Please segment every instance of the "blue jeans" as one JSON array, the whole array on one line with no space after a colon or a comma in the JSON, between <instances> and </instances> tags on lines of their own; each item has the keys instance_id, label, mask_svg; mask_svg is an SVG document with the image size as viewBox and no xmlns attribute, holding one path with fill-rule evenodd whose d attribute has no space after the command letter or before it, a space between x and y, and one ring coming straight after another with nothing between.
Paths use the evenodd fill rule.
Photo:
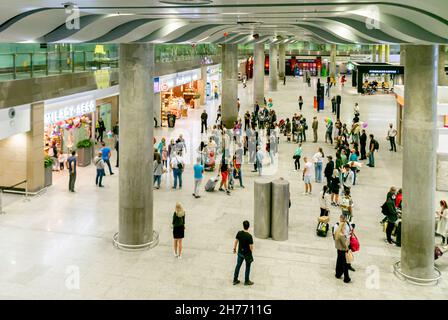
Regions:
<instances>
[{"instance_id":1,"label":"blue jeans","mask_svg":"<svg viewBox=\"0 0 448 320\"><path fill-rule=\"evenodd\" d=\"M179 187L182 188L182 171L178 169L173 169L174 183L174 188L177 188L177 183L179 179Z\"/></svg>"},{"instance_id":2,"label":"blue jeans","mask_svg":"<svg viewBox=\"0 0 448 320\"><path fill-rule=\"evenodd\" d=\"M374 152L370 152L369 157L369 161L368 165L373 166L375 165L374 156Z\"/></svg>"},{"instance_id":3,"label":"blue jeans","mask_svg":"<svg viewBox=\"0 0 448 320\"><path fill-rule=\"evenodd\" d=\"M322 163L320 162L316 162L315 165L315 181L319 183L322 182Z\"/></svg>"},{"instance_id":4,"label":"blue jeans","mask_svg":"<svg viewBox=\"0 0 448 320\"><path fill-rule=\"evenodd\" d=\"M160 188L161 182L161 175L154 175L154 184L156 187L156 184L159 189ZM157 184L156 183L157 181Z\"/></svg>"},{"instance_id":5,"label":"blue jeans","mask_svg":"<svg viewBox=\"0 0 448 320\"><path fill-rule=\"evenodd\" d=\"M243 187L242 175L242 171L241 168L237 171L239 171L239 175L238 179L240 183L240 187Z\"/></svg>"},{"instance_id":6,"label":"blue jeans","mask_svg":"<svg viewBox=\"0 0 448 320\"><path fill-rule=\"evenodd\" d=\"M102 179L104 175L105 177L105 170L103 169L97 169L96 180L96 185L100 185L101 187L102 183Z\"/></svg>"},{"instance_id":7,"label":"blue jeans","mask_svg":"<svg viewBox=\"0 0 448 320\"><path fill-rule=\"evenodd\" d=\"M357 168L353 168L351 169L354 175L353 184L354 185L356 185Z\"/></svg>"},{"instance_id":8,"label":"blue jeans","mask_svg":"<svg viewBox=\"0 0 448 320\"><path fill-rule=\"evenodd\" d=\"M234 274L234 281L237 281L239 276L240 269L242 265L243 261L245 261L245 257L242 254L238 253L237 256L237 263ZM251 262L246 261L245 278L245 282L248 282L250 279L250 270Z\"/></svg>"}]
</instances>

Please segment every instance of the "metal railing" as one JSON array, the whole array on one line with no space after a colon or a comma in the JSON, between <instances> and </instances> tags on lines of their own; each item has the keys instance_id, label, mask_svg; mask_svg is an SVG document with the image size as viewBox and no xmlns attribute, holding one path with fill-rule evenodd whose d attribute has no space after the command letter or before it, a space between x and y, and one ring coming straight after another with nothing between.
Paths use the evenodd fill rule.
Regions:
<instances>
[{"instance_id":1,"label":"metal railing","mask_svg":"<svg viewBox=\"0 0 448 320\"><path fill-rule=\"evenodd\" d=\"M5 210L4 212L3 209L3 197L4 191L13 191L17 186L25 184L25 197L24 201L30 201L29 198L28 187L28 183L27 179L9 187L0 187L0 214L6 214ZM15 192L11 192L13 193L17 193L16 190Z\"/></svg>"},{"instance_id":2,"label":"metal railing","mask_svg":"<svg viewBox=\"0 0 448 320\"><path fill-rule=\"evenodd\" d=\"M15 53L0 53L0 61L2 61L0 68L0 81L5 80L13 80L25 78L43 77L55 74L81 72L91 70L100 70L104 68L118 68L118 58L110 58L107 53L103 58L91 51L56 51L54 52Z\"/></svg>"}]
</instances>

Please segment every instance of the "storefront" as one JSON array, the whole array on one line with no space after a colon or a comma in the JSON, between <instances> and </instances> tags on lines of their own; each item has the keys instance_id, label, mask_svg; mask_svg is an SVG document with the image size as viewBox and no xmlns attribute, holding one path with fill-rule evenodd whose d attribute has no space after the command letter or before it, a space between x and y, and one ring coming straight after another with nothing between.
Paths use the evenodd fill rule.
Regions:
<instances>
[{"instance_id":1,"label":"storefront","mask_svg":"<svg viewBox=\"0 0 448 320\"><path fill-rule=\"evenodd\" d=\"M322 61L321 57L313 57L307 58L297 57L293 56L286 60L286 75L304 76L309 70L310 76L316 76L320 75L322 68Z\"/></svg>"},{"instance_id":2,"label":"storefront","mask_svg":"<svg viewBox=\"0 0 448 320\"><path fill-rule=\"evenodd\" d=\"M373 63L353 62L354 67L352 75L352 86L357 88L357 93L364 93L366 89L364 88L371 85L369 84L376 84L377 89L383 89L382 85L384 82L384 88L387 89L387 92L394 88L395 82L395 77L402 75L404 75L404 67L383 63Z\"/></svg>"},{"instance_id":3,"label":"storefront","mask_svg":"<svg viewBox=\"0 0 448 320\"><path fill-rule=\"evenodd\" d=\"M206 92L206 96L207 100L211 100L216 99L219 97L219 93L221 92L221 76L222 72L221 68L221 64L217 64L219 65L207 66Z\"/></svg>"},{"instance_id":4,"label":"storefront","mask_svg":"<svg viewBox=\"0 0 448 320\"><path fill-rule=\"evenodd\" d=\"M51 146L56 144L58 152L64 154L68 154L72 151L77 149L78 142L88 139L95 139L95 123L101 118L105 125L106 130L103 137L104 142L112 142L112 132L113 125L118 121L118 86L110 88L48 100L44 102L44 150L47 155L54 156Z\"/></svg>"},{"instance_id":5,"label":"storefront","mask_svg":"<svg viewBox=\"0 0 448 320\"><path fill-rule=\"evenodd\" d=\"M155 118L161 126L168 126L168 119L170 115L172 115L179 119L183 117L188 117L188 110L191 108L197 108L200 106L199 81L202 81L201 76L201 68L189 71L181 72L174 74L166 75L154 78L154 102L155 106L160 105L160 113L156 112L159 108L155 108Z\"/></svg>"}]
</instances>

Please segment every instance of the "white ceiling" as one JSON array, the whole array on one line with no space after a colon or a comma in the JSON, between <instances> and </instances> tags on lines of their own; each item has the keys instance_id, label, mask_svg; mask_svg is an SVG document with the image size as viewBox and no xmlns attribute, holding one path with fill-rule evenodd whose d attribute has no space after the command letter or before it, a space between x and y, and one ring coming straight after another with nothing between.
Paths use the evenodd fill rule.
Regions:
<instances>
[{"instance_id":1,"label":"white ceiling","mask_svg":"<svg viewBox=\"0 0 448 320\"><path fill-rule=\"evenodd\" d=\"M66 28L67 13L62 4L63 0L0 0L0 42L97 42L112 43L139 42L196 43L223 42L246 43L253 41L252 34L257 33L267 42L275 41L276 36L292 40L309 40L328 43L418 43L422 44L439 43L448 43L448 0L386 0L382 1L308 0L214 0L208 5L192 5L190 0L183 0L186 5L168 5L155 0L71 0L80 10L80 30Z\"/></svg>"}]
</instances>

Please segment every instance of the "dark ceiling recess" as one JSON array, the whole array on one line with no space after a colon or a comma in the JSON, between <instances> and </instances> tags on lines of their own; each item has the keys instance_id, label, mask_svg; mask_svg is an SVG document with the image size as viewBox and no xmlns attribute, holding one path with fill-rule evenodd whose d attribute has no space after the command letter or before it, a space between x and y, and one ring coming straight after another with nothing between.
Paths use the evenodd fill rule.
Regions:
<instances>
[{"instance_id":1,"label":"dark ceiling recess","mask_svg":"<svg viewBox=\"0 0 448 320\"><path fill-rule=\"evenodd\" d=\"M203 5L212 3L212 0L160 0L160 3L168 4L187 5Z\"/></svg>"}]
</instances>

